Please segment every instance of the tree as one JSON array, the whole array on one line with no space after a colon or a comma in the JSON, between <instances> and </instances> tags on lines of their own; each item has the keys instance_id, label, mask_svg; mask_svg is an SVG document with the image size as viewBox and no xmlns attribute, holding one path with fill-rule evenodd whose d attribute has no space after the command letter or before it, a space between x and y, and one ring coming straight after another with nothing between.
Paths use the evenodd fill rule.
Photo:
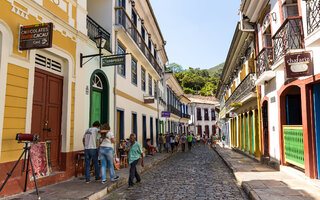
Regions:
<instances>
[{"instance_id":1,"label":"tree","mask_svg":"<svg viewBox=\"0 0 320 200\"><path fill-rule=\"evenodd\" d=\"M180 65L176 63L171 63L167 66L167 70L173 73L183 72L184 70L181 65Z\"/></svg>"}]
</instances>

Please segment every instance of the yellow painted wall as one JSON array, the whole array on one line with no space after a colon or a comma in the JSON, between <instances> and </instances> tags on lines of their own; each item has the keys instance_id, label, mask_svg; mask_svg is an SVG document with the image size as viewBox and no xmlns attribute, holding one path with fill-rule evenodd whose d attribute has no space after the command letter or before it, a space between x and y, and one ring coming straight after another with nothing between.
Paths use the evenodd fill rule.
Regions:
<instances>
[{"instance_id":1,"label":"yellow painted wall","mask_svg":"<svg viewBox=\"0 0 320 200\"><path fill-rule=\"evenodd\" d=\"M13 53L20 56L25 57L26 57L27 53L27 51L23 51L19 52L18 49L19 29L19 25L25 25L38 24L41 22L31 15L29 15L29 19L28 20L16 14L11 11L12 7L10 3L6 0L0 0L1 10L0 15L0 19L1 19L7 23L11 30L13 34ZM53 44L65 50L71 54L74 59L75 59L76 49L76 43L69 38L65 36L64 36L58 31L53 31ZM24 10L28 10L25 8L21 5L15 3L15 5ZM51 1L49 0L45 0L45 2L47 1Z\"/></svg>"},{"instance_id":2,"label":"yellow painted wall","mask_svg":"<svg viewBox=\"0 0 320 200\"><path fill-rule=\"evenodd\" d=\"M6 90L3 131L1 150L1 158L0 163L2 163L17 160L22 152L22 144L18 144L15 139L16 133L25 133L26 113L27 100L28 80L28 76L29 70L12 64L8 64L7 81Z\"/></svg>"},{"instance_id":3,"label":"yellow painted wall","mask_svg":"<svg viewBox=\"0 0 320 200\"><path fill-rule=\"evenodd\" d=\"M242 70L240 74L240 77L241 81L245 78L247 74L246 73L246 66L244 63L243 66Z\"/></svg>"},{"instance_id":4,"label":"yellow painted wall","mask_svg":"<svg viewBox=\"0 0 320 200\"><path fill-rule=\"evenodd\" d=\"M54 14L64 21L68 23L68 18L69 20L68 13L68 6L67 4L67 8L66 12L63 10L57 5L50 0L43 0L43 7L47 9ZM63 1L65 2L67 1L61 0L59 1Z\"/></svg>"},{"instance_id":5,"label":"yellow painted wall","mask_svg":"<svg viewBox=\"0 0 320 200\"><path fill-rule=\"evenodd\" d=\"M75 94L75 84L73 81L72 86L71 103L71 114L70 125L71 123L70 130L70 152L74 151L73 150L74 142L74 116Z\"/></svg>"}]
</instances>

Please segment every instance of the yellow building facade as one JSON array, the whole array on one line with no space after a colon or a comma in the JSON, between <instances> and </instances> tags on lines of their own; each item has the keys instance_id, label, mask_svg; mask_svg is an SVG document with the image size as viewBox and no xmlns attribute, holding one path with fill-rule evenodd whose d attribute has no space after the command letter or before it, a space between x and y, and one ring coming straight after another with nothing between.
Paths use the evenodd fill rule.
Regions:
<instances>
[{"instance_id":1,"label":"yellow building facade","mask_svg":"<svg viewBox=\"0 0 320 200\"><path fill-rule=\"evenodd\" d=\"M63 180L71 176L74 156L74 134L76 83L77 72L76 67L79 60L79 43L87 41L86 30L86 1L81 1L81 5L76 0L32 0L28 1L18 0L0 0L1 9L0 16L0 170L0 185L4 180L23 150L23 144L17 142L15 138L17 133L37 133L40 137L39 142L50 143L47 155L50 156L51 172L62 172L57 175L51 175L38 181L40 186ZM39 24L53 22L52 48L19 50L20 26ZM21 163L5 187L0 196L21 192L23 188L22 184Z\"/></svg>"}]
</instances>

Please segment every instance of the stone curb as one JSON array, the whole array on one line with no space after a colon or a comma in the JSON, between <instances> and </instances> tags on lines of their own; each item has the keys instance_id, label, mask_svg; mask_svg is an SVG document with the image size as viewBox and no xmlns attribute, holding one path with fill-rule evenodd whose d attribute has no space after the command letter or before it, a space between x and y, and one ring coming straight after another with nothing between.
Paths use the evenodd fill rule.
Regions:
<instances>
[{"instance_id":1,"label":"stone curb","mask_svg":"<svg viewBox=\"0 0 320 200\"><path fill-rule=\"evenodd\" d=\"M128 177L122 179L99 191L89 196L83 199L87 200L97 200L105 196L109 193L123 186L128 183L129 178ZM174 154L170 154L161 159L156 161L156 162L149 164L151 165L146 166L139 170L139 173L143 174L145 172L149 170L162 162L176 154L177 153L172 153Z\"/></svg>"},{"instance_id":2,"label":"stone curb","mask_svg":"<svg viewBox=\"0 0 320 200\"><path fill-rule=\"evenodd\" d=\"M223 161L229 168L232 172L235 177L237 182L241 187L246 194L247 194L250 199L255 200L261 200L261 198L256 193L250 186L250 185L246 183L242 183L242 180L237 176L235 172L237 171L235 169L230 162L224 159L224 158L217 149L212 147L212 148L219 156Z\"/></svg>"}]
</instances>

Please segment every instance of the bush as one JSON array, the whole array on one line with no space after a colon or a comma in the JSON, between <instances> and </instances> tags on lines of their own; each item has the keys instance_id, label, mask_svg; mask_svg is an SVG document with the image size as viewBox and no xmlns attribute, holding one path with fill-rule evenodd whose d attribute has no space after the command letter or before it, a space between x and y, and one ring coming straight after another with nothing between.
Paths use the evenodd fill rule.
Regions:
<instances>
[{"instance_id":1,"label":"bush","mask_svg":"<svg viewBox=\"0 0 320 200\"><path fill-rule=\"evenodd\" d=\"M185 88L183 89L185 94L195 94L195 91L193 89L189 88Z\"/></svg>"}]
</instances>

